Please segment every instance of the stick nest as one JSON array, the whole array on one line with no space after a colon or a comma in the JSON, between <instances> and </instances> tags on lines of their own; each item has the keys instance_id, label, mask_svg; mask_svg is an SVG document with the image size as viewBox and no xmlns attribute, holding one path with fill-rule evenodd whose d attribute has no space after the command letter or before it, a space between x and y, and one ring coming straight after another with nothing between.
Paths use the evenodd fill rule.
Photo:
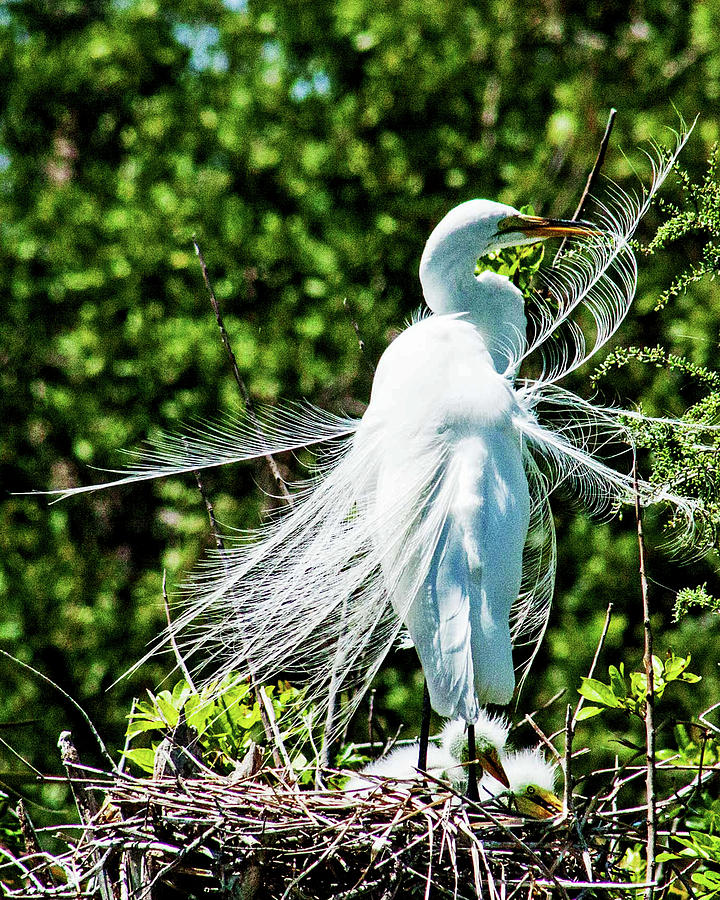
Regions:
<instances>
[{"instance_id":1,"label":"stick nest","mask_svg":"<svg viewBox=\"0 0 720 900\"><path fill-rule=\"evenodd\" d=\"M309 791L283 781L278 770L266 769L235 783L222 776L138 778L122 773L105 774L77 765L71 780L84 824L59 830L65 850L54 856L38 848L10 861L16 874L7 884L5 897L101 898L106 899L219 897L246 900L253 898L412 898L416 897L491 898L577 896L592 886L618 888L610 877L618 836L611 833L607 819L569 816L546 822L522 819L496 801L473 805L439 783L378 780L378 787L364 796L336 790Z\"/></svg>"}]
</instances>

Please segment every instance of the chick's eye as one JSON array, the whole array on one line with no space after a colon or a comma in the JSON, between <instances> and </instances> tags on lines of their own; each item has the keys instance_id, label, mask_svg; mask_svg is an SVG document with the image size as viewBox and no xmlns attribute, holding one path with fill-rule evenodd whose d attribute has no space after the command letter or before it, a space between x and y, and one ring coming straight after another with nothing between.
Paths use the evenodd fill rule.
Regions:
<instances>
[{"instance_id":1,"label":"chick's eye","mask_svg":"<svg viewBox=\"0 0 720 900\"><path fill-rule=\"evenodd\" d=\"M531 786L530 785L527 789L527 794L531 796L535 794L535 789Z\"/></svg>"}]
</instances>

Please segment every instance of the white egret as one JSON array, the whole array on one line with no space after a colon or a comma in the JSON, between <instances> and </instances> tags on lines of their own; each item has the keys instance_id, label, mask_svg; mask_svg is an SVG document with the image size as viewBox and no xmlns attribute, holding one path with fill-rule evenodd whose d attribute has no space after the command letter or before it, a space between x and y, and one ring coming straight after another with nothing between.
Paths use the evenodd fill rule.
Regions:
<instances>
[{"instance_id":1,"label":"white egret","mask_svg":"<svg viewBox=\"0 0 720 900\"><path fill-rule=\"evenodd\" d=\"M562 812L562 801L554 794L558 767L546 758L540 747L507 751L507 739L510 727L510 721L502 716L491 716L481 708L475 727L479 762L484 771L477 798L481 801L507 796L512 806L523 815L540 819L549 818ZM447 721L439 736L439 746L432 741L428 745L426 771L435 779L446 782L460 794L468 790L469 756L467 723L461 719ZM372 763L348 780L343 790L358 794L366 794L382 785L382 778L411 782L422 777L417 765L419 741L396 749Z\"/></svg>"},{"instance_id":2,"label":"white egret","mask_svg":"<svg viewBox=\"0 0 720 900\"><path fill-rule=\"evenodd\" d=\"M463 791L467 785L469 756L468 749L467 723L461 719L447 721L437 737L428 743L426 767L422 770L441 780L446 780ZM510 787L510 783L503 769L501 760L510 728L510 722L504 716L494 716L481 709L475 724L478 763L487 775L497 781L500 786ZM366 789L377 786L378 782L375 778L365 778L366 775L406 780L413 780L419 777L418 757L420 748L419 742L414 742L396 749L368 765L348 781L344 790Z\"/></svg>"},{"instance_id":3,"label":"white egret","mask_svg":"<svg viewBox=\"0 0 720 900\"><path fill-rule=\"evenodd\" d=\"M510 728L510 722L506 717L499 715L494 716L481 709L474 724L475 750L472 758L477 759L482 769L487 775L506 787L510 786L509 777L505 771L502 761ZM462 718L447 721L440 734L440 747L450 757L463 765L454 771L454 778L450 772L450 780L455 786L459 784L466 785L468 780L467 763L471 760L468 743L468 731L467 724Z\"/></svg>"},{"instance_id":4,"label":"white egret","mask_svg":"<svg viewBox=\"0 0 720 900\"><path fill-rule=\"evenodd\" d=\"M216 680L237 669L262 682L283 675L308 685L305 701L327 706L342 688L351 690L335 728L345 722L405 627L418 651L434 709L442 715L476 723L482 703L508 704L516 684L511 645L531 647L522 665L525 673L544 631L553 587L556 549L548 495L561 480L575 488L592 512L607 512L634 500L633 479L598 460L592 453L600 442L629 437L624 410L595 406L558 386L559 378L578 367L614 334L633 299L637 268L629 240L686 138L654 165L652 186L633 198L614 192L611 206L600 207L593 226L525 216L502 204L476 199L454 208L433 231L421 259L420 279L431 314L417 318L386 350L378 365L369 406L361 419L335 416L299 403L263 413L259 424L246 418L161 438L112 485L181 473L312 445L326 445L315 476L294 491L294 504L210 559L190 581L185 606L173 627L186 654L210 666ZM537 241L558 234L581 238L546 276L546 291L525 309L522 294L503 276L486 272L475 278L476 259L500 248ZM641 503L670 500L692 519L692 503L640 480ZM519 366L534 350L544 355L544 369L538 379L516 379ZM107 485L56 491L66 496Z\"/></svg>"},{"instance_id":5,"label":"white egret","mask_svg":"<svg viewBox=\"0 0 720 900\"><path fill-rule=\"evenodd\" d=\"M508 795L515 807L521 814L535 818L548 818L562 812L562 803L555 793L557 765L548 760L540 747L521 750L508 750L507 745L510 723L505 716L491 716L481 709L475 725L478 760L484 772L478 791L479 800ZM463 720L451 720L445 724L440 736L440 748L446 756L455 761L455 765L447 765L438 777L445 779L459 792L467 791L469 772L467 764L470 757L466 724Z\"/></svg>"}]
</instances>

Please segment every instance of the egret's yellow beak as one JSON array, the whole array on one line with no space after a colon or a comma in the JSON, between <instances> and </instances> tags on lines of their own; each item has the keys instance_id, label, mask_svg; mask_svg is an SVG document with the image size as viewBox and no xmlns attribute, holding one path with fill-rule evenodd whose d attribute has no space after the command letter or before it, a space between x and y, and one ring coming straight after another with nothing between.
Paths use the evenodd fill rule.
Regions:
<instances>
[{"instance_id":1,"label":"egret's yellow beak","mask_svg":"<svg viewBox=\"0 0 720 900\"><path fill-rule=\"evenodd\" d=\"M501 762L497 751L493 746L477 752L477 761L484 771L488 773L506 787L509 787L509 781Z\"/></svg>"},{"instance_id":2,"label":"egret's yellow beak","mask_svg":"<svg viewBox=\"0 0 720 900\"><path fill-rule=\"evenodd\" d=\"M528 237L535 237L541 239L552 237L563 237L575 235L590 235L599 234L600 231L587 223L580 221L566 220L518 214L501 220L498 224L498 235L514 232L519 232Z\"/></svg>"},{"instance_id":3,"label":"egret's yellow beak","mask_svg":"<svg viewBox=\"0 0 720 900\"><path fill-rule=\"evenodd\" d=\"M522 815L537 819L549 819L563 812L562 802L555 794L536 785L529 785L525 790L514 795L514 802L517 809Z\"/></svg>"}]
</instances>

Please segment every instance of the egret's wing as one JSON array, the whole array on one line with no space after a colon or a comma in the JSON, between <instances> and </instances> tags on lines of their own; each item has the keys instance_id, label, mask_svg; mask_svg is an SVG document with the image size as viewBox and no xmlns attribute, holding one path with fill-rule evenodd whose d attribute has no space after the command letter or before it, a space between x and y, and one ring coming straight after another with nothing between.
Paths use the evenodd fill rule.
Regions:
<instances>
[{"instance_id":1,"label":"egret's wing","mask_svg":"<svg viewBox=\"0 0 720 900\"><path fill-rule=\"evenodd\" d=\"M442 525L436 539L434 552L419 588L415 593L401 580L399 584L401 598L412 599L403 616L422 663L433 707L439 714L476 721L480 702L508 703L514 687L511 639L508 623L511 605L518 595L529 502L519 445L498 430L488 429L484 434L465 439L449 453L444 468L438 507L443 510ZM419 566L406 569L417 577Z\"/></svg>"},{"instance_id":2,"label":"egret's wing","mask_svg":"<svg viewBox=\"0 0 720 900\"><path fill-rule=\"evenodd\" d=\"M106 483L36 493L56 496L61 499L88 492L115 486L180 474L252 459L346 438L356 430L359 420L333 415L303 402L276 408L263 408L252 418L246 413L240 418L227 417L217 422L188 428L186 432L163 434L150 440L146 449L127 452L134 461L127 468L119 470L106 470L122 476Z\"/></svg>"},{"instance_id":3,"label":"egret's wing","mask_svg":"<svg viewBox=\"0 0 720 900\"><path fill-rule=\"evenodd\" d=\"M693 128L677 136L675 148L670 152L656 147L654 155L648 154L652 168L651 185L630 195L611 183L604 202L596 202L597 212L593 222L600 234L573 242L555 266L542 269L539 276L544 283L529 311L530 335L527 346L518 363L539 349L543 359L542 383L554 383L581 365L608 341L622 322L634 297L637 279L636 260L630 243L638 224L670 171ZM588 343L585 332L595 332Z\"/></svg>"}]
</instances>

